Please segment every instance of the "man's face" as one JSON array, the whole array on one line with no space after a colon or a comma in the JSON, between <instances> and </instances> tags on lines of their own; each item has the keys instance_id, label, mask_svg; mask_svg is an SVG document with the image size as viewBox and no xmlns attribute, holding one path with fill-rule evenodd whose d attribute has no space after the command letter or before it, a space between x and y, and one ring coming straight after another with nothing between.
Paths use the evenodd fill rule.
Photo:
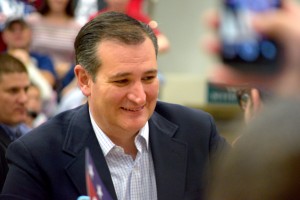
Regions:
<instances>
[{"instance_id":1,"label":"man's face","mask_svg":"<svg viewBox=\"0 0 300 200\"><path fill-rule=\"evenodd\" d=\"M157 76L157 64L155 50L151 41L148 37L142 44L134 45L128 45L115 41L104 41L99 45L97 53L101 59L102 64L96 76L95 82L89 80L89 94L87 94L91 111L96 122L107 135L124 133L133 134L137 133L146 123L154 111L158 95L159 87L159 82Z\"/></svg>"},{"instance_id":2,"label":"man's face","mask_svg":"<svg viewBox=\"0 0 300 200\"><path fill-rule=\"evenodd\" d=\"M26 119L26 107L27 96L26 91L30 83L28 75L25 73L11 73L7 74L3 74L0 78L0 111L1 109L0 116L0 123L4 123L4 124L13 126L18 124Z\"/></svg>"},{"instance_id":3,"label":"man's face","mask_svg":"<svg viewBox=\"0 0 300 200\"><path fill-rule=\"evenodd\" d=\"M22 48L20 49L28 48L30 44L31 40L31 31L28 27L16 22L15 22L8 28L3 32L3 39L9 49L14 48Z\"/></svg>"}]
</instances>

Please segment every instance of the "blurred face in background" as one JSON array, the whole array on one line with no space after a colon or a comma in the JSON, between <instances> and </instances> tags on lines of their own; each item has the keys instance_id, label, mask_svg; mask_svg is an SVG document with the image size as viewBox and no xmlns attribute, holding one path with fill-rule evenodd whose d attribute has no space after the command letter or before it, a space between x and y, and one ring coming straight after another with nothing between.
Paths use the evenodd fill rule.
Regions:
<instances>
[{"instance_id":1,"label":"blurred face in background","mask_svg":"<svg viewBox=\"0 0 300 200\"><path fill-rule=\"evenodd\" d=\"M8 47L8 49L28 49L31 41L32 33L30 29L27 25L19 23L20 22L13 22L9 27L4 30L2 35L4 41Z\"/></svg>"},{"instance_id":2,"label":"blurred face in background","mask_svg":"<svg viewBox=\"0 0 300 200\"><path fill-rule=\"evenodd\" d=\"M64 13L67 6L70 0L47 0L49 7L51 11L51 12L58 13Z\"/></svg>"},{"instance_id":3,"label":"blurred face in background","mask_svg":"<svg viewBox=\"0 0 300 200\"><path fill-rule=\"evenodd\" d=\"M125 12L127 11L127 7L129 2L129 0L105 0L107 4L107 6L109 9L110 10L121 12Z\"/></svg>"},{"instance_id":4,"label":"blurred face in background","mask_svg":"<svg viewBox=\"0 0 300 200\"><path fill-rule=\"evenodd\" d=\"M41 111L42 107L42 102L41 95L40 91L38 87L34 85L30 85L30 86L27 91L27 94L28 98L26 106L27 108L27 112L28 116L26 120L26 124L30 127L32 127L32 124L34 120L38 115Z\"/></svg>"},{"instance_id":5,"label":"blurred face in background","mask_svg":"<svg viewBox=\"0 0 300 200\"><path fill-rule=\"evenodd\" d=\"M29 111L33 111L37 113L39 113L40 112L42 108L42 104L41 95L39 88L36 86L31 85L28 89L27 92L28 99L27 104L27 108Z\"/></svg>"},{"instance_id":6,"label":"blurred face in background","mask_svg":"<svg viewBox=\"0 0 300 200\"><path fill-rule=\"evenodd\" d=\"M263 102L261 96L262 91L261 91L256 88L244 88L246 89L241 89L237 91L237 96L238 102L241 108L244 112L244 119L246 124L249 124L261 110L263 105Z\"/></svg>"},{"instance_id":7,"label":"blurred face in background","mask_svg":"<svg viewBox=\"0 0 300 200\"><path fill-rule=\"evenodd\" d=\"M8 125L13 126L25 121L27 114L26 103L28 98L27 95L27 90L30 83L28 75L25 73L18 73L10 73L4 74L0 76L0 111L1 109L0 116L0 122Z\"/></svg>"}]
</instances>

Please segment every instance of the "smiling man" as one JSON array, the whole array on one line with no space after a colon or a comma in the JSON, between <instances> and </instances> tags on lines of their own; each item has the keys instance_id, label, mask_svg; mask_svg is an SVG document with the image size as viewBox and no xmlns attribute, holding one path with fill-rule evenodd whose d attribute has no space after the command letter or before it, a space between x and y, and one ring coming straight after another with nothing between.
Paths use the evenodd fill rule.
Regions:
<instances>
[{"instance_id":1,"label":"smiling man","mask_svg":"<svg viewBox=\"0 0 300 200\"><path fill-rule=\"evenodd\" d=\"M10 163L10 170L1 196L8 198L13 196L25 199L54 199L58 200L73 199L81 195L87 194L85 183L85 149L89 148L100 176L113 199L126 200L164 200L201 199L206 180L205 168L209 166L214 154L226 148L227 144L218 134L212 117L205 112L188 108L178 105L157 101L159 91L158 68L156 59L158 50L157 40L150 27L122 13L108 12L95 18L84 26L80 31L75 42L76 60L77 64L74 70L81 90L88 100L87 104L60 114L11 145L6 156Z\"/></svg>"}]
</instances>

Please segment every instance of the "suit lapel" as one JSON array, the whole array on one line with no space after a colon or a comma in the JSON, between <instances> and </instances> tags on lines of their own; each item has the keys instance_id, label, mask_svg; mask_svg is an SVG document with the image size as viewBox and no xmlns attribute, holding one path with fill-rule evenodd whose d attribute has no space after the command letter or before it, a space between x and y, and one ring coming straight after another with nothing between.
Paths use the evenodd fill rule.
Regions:
<instances>
[{"instance_id":1,"label":"suit lapel","mask_svg":"<svg viewBox=\"0 0 300 200\"><path fill-rule=\"evenodd\" d=\"M150 143L152 154L155 170L156 181L157 187L157 191L158 199L173 199L171 200L179 199L183 199L185 187L187 156L187 146L184 142L174 139L173 136L178 127L174 124L162 117L156 113L154 113L149 122L150 136Z\"/></svg>"},{"instance_id":2,"label":"suit lapel","mask_svg":"<svg viewBox=\"0 0 300 200\"><path fill-rule=\"evenodd\" d=\"M73 159L69 162L65 168L68 175L76 187L80 194L87 194L86 188L85 173L85 148L88 147L95 164L97 170L101 178L107 189L110 193L113 199L117 199L110 173L103 154L91 124L87 104L86 106L81 107L71 120L69 126L66 136L65 142L63 148L65 152L72 155Z\"/></svg>"},{"instance_id":3,"label":"suit lapel","mask_svg":"<svg viewBox=\"0 0 300 200\"><path fill-rule=\"evenodd\" d=\"M5 130L0 124L0 142L3 147L5 147L5 150L12 141L9 137L7 133L7 131L5 131Z\"/></svg>"}]
</instances>

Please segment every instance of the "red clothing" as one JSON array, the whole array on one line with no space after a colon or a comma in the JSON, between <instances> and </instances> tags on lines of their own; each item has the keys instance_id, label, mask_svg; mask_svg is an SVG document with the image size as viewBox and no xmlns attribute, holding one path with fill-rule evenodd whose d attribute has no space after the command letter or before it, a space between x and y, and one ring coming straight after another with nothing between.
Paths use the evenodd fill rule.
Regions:
<instances>
[{"instance_id":1,"label":"red clothing","mask_svg":"<svg viewBox=\"0 0 300 200\"><path fill-rule=\"evenodd\" d=\"M0 31L0 52L2 52L6 50L6 46L2 38L1 33Z\"/></svg>"},{"instance_id":2,"label":"red clothing","mask_svg":"<svg viewBox=\"0 0 300 200\"><path fill-rule=\"evenodd\" d=\"M152 21L150 17L145 14L143 14L139 8L140 8L143 0L131 0L128 5L127 10L125 14L126 14L131 17L146 24L148 24ZM109 11L106 9L102 9L96 13L91 15L89 19L91 20L96 17L96 16L100 14ZM159 35L160 33L159 29L157 28L153 28L155 35ZM132 5L133 7L130 6Z\"/></svg>"},{"instance_id":3,"label":"red clothing","mask_svg":"<svg viewBox=\"0 0 300 200\"><path fill-rule=\"evenodd\" d=\"M132 11L141 12L142 12L142 8L143 0L130 0L128 5L129 13L132 9Z\"/></svg>"}]
</instances>

